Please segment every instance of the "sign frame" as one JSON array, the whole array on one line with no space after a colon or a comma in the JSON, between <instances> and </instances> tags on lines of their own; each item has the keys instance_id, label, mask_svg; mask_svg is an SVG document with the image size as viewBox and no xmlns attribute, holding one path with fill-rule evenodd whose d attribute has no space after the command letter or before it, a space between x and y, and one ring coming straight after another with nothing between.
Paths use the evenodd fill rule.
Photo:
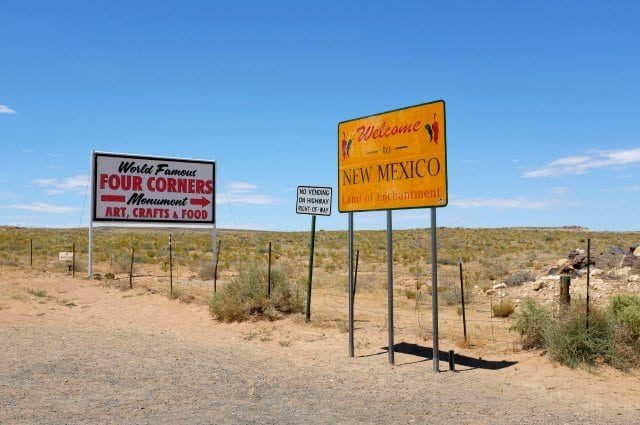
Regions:
<instances>
[{"instance_id":1,"label":"sign frame","mask_svg":"<svg viewBox=\"0 0 640 425\"><path fill-rule=\"evenodd\" d=\"M412 206L392 208L376 208L368 209L346 210L341 209L340 197L341 193L340 188L340 149L337 149L337 158L338 190L338 209L340 213L346 213L367 212L376 211L399 210L418 209L427 208L442 208L447 206L449 202L448 189L449 189L448 172L447 138L446 123L446 102L442 99L438 99L433 101L422 103L400 108L385 111L338 122L337 130L338 142L340 139L340 126L346 123L374 117L390 113L402 111L423 106L430 105L437 103L442 103L443 107L443 119L444 161L446 194L446 198L444 204L430 205Z\"/></svg>"},{"instance_id":2,"label":"sign frame","mask_svg":"<svg viewBox=\"0 0 640 425\"><path fill-rule=\"evenodd\" d=\"M200 159L196 159L172 157L164 157L145 155L139 155L124 153L93 151L92 154L91 209L91 214L90 221L98 223L123 223L121 222L136 224L177 224L191 226L207 226L216 224L216 199L217 195L216 190L216 161L213 160L209 161ZM212 166L212 178L213 184L211 196L212 212L210 219L198 221L169 219L165 220L152 219L126 218L97 218L97 190L98 156L104 157L122 158L159 161L158 160L187 163L205 164Z\"/></svg>"},{"instance_id":3,"label":"sign frame","mask_svg":"<svg viewBox=\"0 0 640 425\"><path fill-rule=\"evenodd\" d=\"M331 216L332 212L333 194L332 187L317 186L299 185L296 190L296 214L304 215L321 216ZM328 189L330 193L329 194L330 201L329 204L329 210L328 214L317 214L305 212L298 212L298 200L299 192L300 188L305 188L324 189Z\"/></svg>"}]
</instances>

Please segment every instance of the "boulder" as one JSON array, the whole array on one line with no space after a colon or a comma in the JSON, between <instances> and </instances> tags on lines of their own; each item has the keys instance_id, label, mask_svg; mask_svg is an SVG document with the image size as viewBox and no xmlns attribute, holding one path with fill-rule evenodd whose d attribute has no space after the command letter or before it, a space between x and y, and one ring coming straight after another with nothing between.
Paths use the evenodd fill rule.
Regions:
<instances>
[{"instance_id":1,"label":"boulder","mask_svg":"<svg viewBox=\"0 0 640 425\"><path fill-rule=\"evenodd\" d=\"M602 269L594 268L595 269L591 270L590 275L591 277L600 276L604 273Z\"/></svg>"},{"instance_id":2,"label":"boulder","mask_svg":"<svg viewBox=\"0 0 640 425\"><path fill-rule=\"evenodd\" d=\"M581 269L587 267L587 261L588 259L586 254L579 254L574 257L570 262L571 266L575 269ZM595 265L595 261L592 259L590 259L590 263L591 265Z\"/></svg>"},{"instance_id":3,"label":"boulder","mask_svg":"<svg viewBox=\"0 0 640 425\"><path fill-rule=\"evenodd\" d=\"M626 254L625 250L621 247L617 246L612 246L611 249L611 255L616 256L622 256Z\"/></svg>"},{"instance_id":4,"label":"boulder","mask_svg":"<svg viewBox=\"0 0 640 425\"><path fill-rule=\"evenodd\" d=\"M485 294L488 295L492 295L496 293L496 290L494 289L489 289L485 291Z\"/></svg>"},{"instance_id":5,"label":"boulder","mask_svg":"<svg viewBox=\"0 0 640 425\"><path fill-rule=\"evenodd\" d=\"M637 266L640 261L640 257L638 257L633 254L629 254L624 256L620 264L620 267L625 268L623 267L628 267L633 268Z\"/></svg>"},{"instance_id":6,"label":"boulder","mask_svg":"<svg viewBox=\"0 0 640 425\"><path fill-rule=\"evenodd\" d=\"M576 256L581 255L583 255L587 252L583 249L578 248L569 252L568 257L569 260L573 260Z\"/></svg>"},{"instance_id":7,"label":"boulder","mask_svg":"<svg viewBox=\"0 0 640 425\"><path fill-rule=\"evenodd\" d=\"M640 245L638 245L630 247L630 253L634 255L636 257L640 257Z\"/></svg>"},{"instance_id":8,"label":"boulder","mask_svg":"<svg viewBox=\"0 0 640 425\"><path fill-rule=\"evenodd\" d=\"M574 274L575 270L571 265L568 264L566 265L560 269L558 274L566 275L570 275Z\"/></svg>"},{"instance_id":9,"label":"boulder","mask_svg":"<svg viewBox=\"0 0 640 425\"><path fill-rule=\"evenodd\" d=\"M532 283L532 290L534 291L538 291L544 288L546 284L546 281L544 280L538 280Z\"/></svg>"},{"instance_id":10,"label":"boulder","mask_svg":"<svg viewBox=\"0 0 640 425\"><path fill-rule=\"evenodd\" d=\"M492 287L492 289L498 289L505 288L507 287L506 283L497 283L499 284L494 284Z\"/></svg>"},{"instance_id":11,"label":"boulder","mask_svg":"<svg viewBox=\"0 0 640 425\"><path fill-rule=\"evenodd\" d=\"M640 280L640 276L638 275L629 275L627 279L629 283L630 282L639 282Z\"/></svg>"},{"instance_id":12,"label":"boulder","mask_svg":"<svg viewBox=\"0 0 640 425\"><path fill-rule=\"evenodd\" d=\"M560 270L561 269L557 267L553 267L551 268L550 268L547 274L551 276L553 276L557 275Z\"/></svg>"}]
</instances>

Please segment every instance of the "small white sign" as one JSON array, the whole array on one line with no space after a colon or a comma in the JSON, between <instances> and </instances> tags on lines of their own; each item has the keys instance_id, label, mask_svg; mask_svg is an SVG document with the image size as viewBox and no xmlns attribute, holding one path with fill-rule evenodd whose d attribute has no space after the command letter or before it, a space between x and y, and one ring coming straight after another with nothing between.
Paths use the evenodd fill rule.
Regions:
<instances>
[{"instance_id":1,"label":"small white sign","mask_svg":"<svg viewBox=\"0 0 640 425\"><path fill-rule=\"evenodd\" d=\"M59 252L59 261L72 261L73 259L73 252Z\"/></svg>"},{"instance_id":2,"label":"small white sign","mask_svg":"<svg viewBox=\"0 0 640 425\"><path fill-rule=\"evenodd\" d=\"M302 214L331 216L332 192L332 187L326 187L298 186L297 191L296 214Z\"/></svg>"}]
</instances>

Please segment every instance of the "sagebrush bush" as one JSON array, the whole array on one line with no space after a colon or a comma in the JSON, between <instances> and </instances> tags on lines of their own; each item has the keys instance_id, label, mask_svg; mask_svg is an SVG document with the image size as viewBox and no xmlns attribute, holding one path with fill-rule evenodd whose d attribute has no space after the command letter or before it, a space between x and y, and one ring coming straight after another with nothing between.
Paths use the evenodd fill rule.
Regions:
<instances>
[{"instance_id":1,"label":"sagebrush bush","mask_svg":"<svg viewBox=\"0 0 640 425\"><path fill-rule=\"evenodd\" d=\"M556 319L552 317L550 309L531 299L526 298L510 329L519 332L523 339L522 343L524 348L547 348L552 358L573 368L582 364L592 365L599 361L606 362L619 369L626 369L630 367L640 365L640 297L635 296L621 295L612 298L609 308L603 309L596 306L591 307L587 325L586 304L582 301L575 302Z\"/></svg>"},{"instance_id":2,"label":"sagebrush bush","mask_svg":"<svg viewBox=\"0 0 640 425\"><path fill-rule=\"evenodd\" d=\"M544 332L548 329L552 322L552 315L549 309L531 298L525 298L522 303L520 309L510 330L516 331L521 335L523 348L527 349L534 348L541 348L545 346Z\"/></svg>"},{"instance_id":3,"label":"sagebrush bush","mask_svg":"<svg viewBox=\"0 0 640 425\"><path fill-rule=\"evenodd\" d=\"M266 268L255 264L250 264L240 271L239 275L228 283L211 298L210 305L210 312L216 318L225 322L244 321L253 317L274 320L278 318L280 313L295 313L303 311L303 305L302 298L297 288L288 282L282 269L276 267L271 270L271 277L272 287L270 300L267 293L268 276Z\"/></svg>"},{"instance_id":4,"label":"sagebrush bush","mask_svg":"<svg viewBox=\"0 0 640 425\"><path fill-rule=\"evenodd\" d=\"M632 295L619 295L613 297L610 302L609 311L615 323L616 328L615 337L615 343L616 349L626 367L636 366L640 366L640 297Z\"/></svg>"},{"instance_id":5,"label":"sagebrush bush","mask_svg":"<svg viewBox=\"0 0 640 425\"><path fill-rule=\"evenodd\" d=\"M611 298L609 309L616 323L625 327L628 328L630 335L636 339L640 339L640 296L630 295L618 295Z\"/></svg>"},{"instance_id":6,"label":"sagebrush bush","mask_svg":"<svg viewBox=\"0 0 640 425\"><path fill-rule=\"evenodd\" d=\"M512 300L503 299L496 304L492 305L492 310L495 317L499 317L504 318L508 317L515 312L515 302Z\"/></svg>"},{"instance_id":7,"label":"sagebrush bush","mask_svg":"<svg viewBox=\"0 0 640 425\"><path fill-rule=\"evenodd\" d=\"M554 321L554 325L547 328L545 332L545 339L549 352L553 358L563 364L574 367L584 364L593 365L599 359L618 367L622 366L620 359L616 351L614 342L615 330L611 318L601 309L594 307L590 310L589 319L589 324L587 328L585 302L576 302L563 314L559 320Z\"/></svg>"},{"instance_id":8,"label":"sagebrush bush","mask_svg":"<svg viewBox=\"0 0 640 425\"><path fill-rule=\"evenodd\" d=\"M529 270L520 270L510 275L505 281L506 286L512 286L521 285L528 282L532 282L536 280L536 274Z\"/></svg>"}]
</instances>

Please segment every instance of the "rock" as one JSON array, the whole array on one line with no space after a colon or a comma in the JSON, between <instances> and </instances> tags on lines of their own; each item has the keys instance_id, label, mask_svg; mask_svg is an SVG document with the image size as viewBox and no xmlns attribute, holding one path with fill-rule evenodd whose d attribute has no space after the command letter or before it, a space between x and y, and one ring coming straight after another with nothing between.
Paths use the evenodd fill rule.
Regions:
<instances>
[{"instance_id":1,"label":"rock","mask_svg":"<svg viewBox=\"0 0 640 425\"><path fill-rule=\"evenodd\" d=\"M561 267L570 262L569 261L569 260L565 258L564 258L557 260L556 265L557 267Z\"/></svg>"},{"instance_id":2,"label":"rock","mask_svg":"<svg viewBox=\"0 0 640 425\"><path fill-rule=\"evenodd\" d=\"M630 253L634 255L635 257L639 257L640 259L640 245L636 245L638 246L632 247L630 249Z\"/></svg>"},{"instance_id":3,"label":"rock","mask_svg":"<svg viewBox=\"0 0 640 425\"><path fill-rule=\"evenodd\" d=\"M621 256L625 255L625 250L622 248L618 246L614 246L612 247L611 248L611 255L616 256Z\"/></svg>"},{"instance_id":4,"label":"rock","mask_svg":"<svg viewBox=\"0 0 640 425\"><path fill-rule=\"evenodd\" d=\"M636 267L640 260L640 257L636 257L634 254L630 254L624 256L620 264L620 267L629 267L631 268Z\"/></svg>"},{"instance_id":5,"label":"rock","mask_svg":"<svg viewBox=\"0 0 640 425\"><path fill-rule=\"evenodd\" d=\"M625 278L629 276L630 274L631 268L629 267L625 267L621 268L616 271L614 276L618 278Z\"/></svg>"},{"instance_id":6,"label":"rock","mask_svg":"<svg viewBox=\"0 0 640 425\"><path fill-rule=\"evenodd\" d=\"M486 296L487 295L491 295L495 294L496 291L493 289L489 289L485 291Z\"/></svg>"},{"instance_id":7,"label":"rock","mask_svg":"<svg viewBox=\"0 0 640 425\"><path fill-rule=\"evenodd\" d=\"M537 279L546 282L556 282L560 279L556 276L544 276Z\"/></svg>"},{"instance_id":8,"label":"rock","mask_svg":"<svg viewBox=\"0 0 640 425\"><path fill-rule=\"evenodd\" d=\"M588 259L586 254L579 254L572 259L570 263L573 267L575 269L581 269L587 267L587 261ZM595 265L595 261L592 259L590 259L590 263L591 265Z\"/></svg>"},{"instance_id":9,"label":"rock","mask_svg":"<svg viewBox=\"0 0 640 425\"><path fill-rule=\"evenodd\" d=\"M595 269L591 270L590 275L592 277L599 276L603 274L604 273L602 269L594 268Z\"/></svg>"},{"instance_id":10,"label":"rock","mask_svg":"<svg viewBox=\"0 0 640 425\"><path fill-rule=\"evenodd\" d=\"M559 270L559 274L571 274L574 270L574 269L571 265L567 264Z\"/></svg>"},{"instance_id":11,"label":"rock","mask_svg":"<svg viewBox=\"0 0 640 425\"><path fill-rule=\"evenodd\" d=\"M547 274L553 276L557 275L560 269L557 267L553 267L551 268L550 268Z\"/></svg>"},{"instance_id":12,"label":"rock","mask_svg":"<svg viewBox=\"0 0 640 425\"><path fill-rule=\"evenodd\" d=\"M628 282L636 282L640 281L640 276L638 275L629 275L627 279Z\"/></svg>"},{"instance_id":13,"label":"rock","mask_svg":"<svg viewBox=\"0 0 640 425\"><path fill-rule=\"evenodd\" d=\"M507 287L506 283L501 283L497 284L494 284L492 287L492 289L498 289L505 288Z\"/></svg>"},{"instance_id":14,"label":"rock","mask_svg":"<svg viewBox=\"0 0 640 425\"><path fill-rule=\"evenodd\" d=\"M539 280L534 282L533 281L532 287L533 291L538 291L544 288L546 284L546 281L544 280Z\"/></svg>"},{"instance_id":15,"label":"rock","mask_svg":"<svg viewBox=\"0 0 640 425\"><path fill-rule=\"evenodd\" d=\"M583 255L586 253L584 249L577 248L579 249L575 249L569 252L568 257L569 260L573 260L576 256Z\"/></svg>"}]
</instances>

